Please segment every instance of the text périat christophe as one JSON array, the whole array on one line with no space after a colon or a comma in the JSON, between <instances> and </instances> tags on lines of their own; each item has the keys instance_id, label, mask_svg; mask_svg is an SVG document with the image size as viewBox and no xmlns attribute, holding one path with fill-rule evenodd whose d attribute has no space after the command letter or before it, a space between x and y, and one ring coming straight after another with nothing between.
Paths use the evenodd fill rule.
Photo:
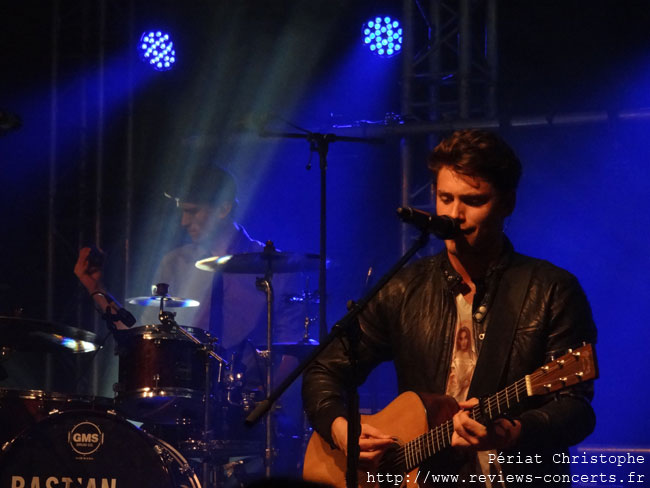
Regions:
<instances>
[{"instance_id":1,"label":"text p\u00e9riat christophe","mask_svg":"<svg viewBox=\"0 0 650 488\"><path fill-rule=\"evenodd\" d=\"M573 455L569 455L565 453L559 453L553 454L551 459L553 463L560 464L607 464L621 466L628 464L644 464L645 460L644 455L635 455L629 452L624 454L588 454L584 452L581 454ZM522 455L521 453L505 455L502 452L498 453L488 453L488 462L492 464L496 463L503 464L539 464L543 463L542 456L538 454L530 455Z\"/></svg>"}]
</instances>

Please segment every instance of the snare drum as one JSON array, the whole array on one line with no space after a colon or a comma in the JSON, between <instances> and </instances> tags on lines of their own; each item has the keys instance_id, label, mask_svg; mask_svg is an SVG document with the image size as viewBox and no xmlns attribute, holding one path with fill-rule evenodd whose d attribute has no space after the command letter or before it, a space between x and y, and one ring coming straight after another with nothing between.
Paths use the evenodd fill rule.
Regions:
<instances>
[{"instance_id":1,"label":"snare drum","mask_svg":"<svg viewBox=\"0 0 650 488\"><path fill-rule=\"evenodd\" d=\"M157 325L148 325L124 331L118 331L116 353L119 357L119 367L118 382L114 387L118 409L127 417L146 422L173 424L184 418L200 418L204 400L205 382L205 361L206 355L202 347L193 342L178 331L167 332ZM207 342L207 334L202 329L183 327L191 334L203 343Z\"/></svg>"},{"instance_id":2,"label":"snare drum","mask_svg":"<svg viewBox=\"0 0 650 488\"><path fill-rule=\"evenodd\" d=\"M171 446L145 433L113 413L90 411L69 411L52 414L28 428L11 442L5 445L0 456L0 486L27 488L31 486L65 486L137 488L148 487L179 488L200 488L200 482L183 456Z\"/></svg>"}]
</instances>

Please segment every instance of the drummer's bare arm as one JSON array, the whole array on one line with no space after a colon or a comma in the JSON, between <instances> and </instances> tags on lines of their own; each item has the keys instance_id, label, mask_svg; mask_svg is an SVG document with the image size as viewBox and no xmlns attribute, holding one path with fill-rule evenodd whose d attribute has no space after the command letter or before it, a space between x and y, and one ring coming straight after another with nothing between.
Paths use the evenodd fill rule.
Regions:
<instances>
[{"instance_id":1,"label":"drummer's bare arm","mask_svg":"<svg viewBox=\"0 0 650 488\"><path fill-rule=\"evenodd\" d=\"M92 251L90 247L85 247L80 250L77 261L74 267L74 273L93 299L100 310L104 312L109 308L114 315L118 310L115 304L107 299L107 295L110 296L103 286L102 279L103 270L101 266L93 263L93 259L89 258ZM115 326L119 329L129 329L126 325L119 321L115 321Z\"/></svg>"},{"instance_id":2,"label":"drummer's bare arm","mask_svg":"<svg viewBox=\"0 0 650 488\"><path fill-rule=\"evenodd\" d=\"M102 281L102 270L101 266L91 264L89 257L91 252L91 247L84 247L79 252L78 258L74 268L74 273L82 284L90 294L103 289Z\"/></svg>"}]
</instances>

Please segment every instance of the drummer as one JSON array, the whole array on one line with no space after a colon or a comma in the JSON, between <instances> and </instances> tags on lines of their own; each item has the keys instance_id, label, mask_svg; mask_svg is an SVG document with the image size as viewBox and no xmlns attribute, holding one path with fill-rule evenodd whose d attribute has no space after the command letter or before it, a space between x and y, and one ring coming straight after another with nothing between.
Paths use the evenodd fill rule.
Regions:
<instances>
[{"instance_id":1,"label":"drummer","mask_svg":"<svg viewBox=\"0 0 650 488\"><path fill-rule=\"evenodd\" d=\"M163 257L152 283L169 283L171 295L198 300L201 306L193 308L175 308L178 325L188 325L206 330L219 339L220 346L230 352L246 352L250 347L266 344L266 295L256 288L255 275L206 272L195 267L196 261L212 256L259 252L264 248L262 243L251 238L242 225L238 224L233 217L237 206L236 185L233 176L223 169L208 163L195 169L187 184L166 192L166 197L174 199L181 214L181 223L192 242L174 249ZM276 300L274 331L274 342L295 342L302 337L302 309L283 305L283 300ZM104 289L101 270L89 260L90 248L85 248L80 251L74 272L102 310L110 304L101 293ZM301 289L301 277L281 274L272 278L276 298ZM156 307L148 307L139 319L141 324L151 324L159 322ZM124 324L117 322L117 328L125 328Z\"/></svg>"}]
</instances>

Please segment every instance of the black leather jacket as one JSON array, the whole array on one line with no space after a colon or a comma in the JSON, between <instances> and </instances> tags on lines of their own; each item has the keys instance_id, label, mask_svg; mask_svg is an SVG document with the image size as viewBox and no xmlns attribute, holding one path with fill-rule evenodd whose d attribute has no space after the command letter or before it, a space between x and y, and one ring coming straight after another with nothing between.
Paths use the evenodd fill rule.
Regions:
<instances>
[{"instance_id":1,"label":"black leather jacket","mask_svg":"<svg viewBox=\"0 0 650 488\"><path fill-rule=\"evenodd\" d=\"M479 348L479 362L473 378L479 377L479 366L491 363L481 362L482 344L489 334L497 334L503 314L495 317L498 300L502 309L514 308L509 299L522 287L527 287L522 307L509 311L515 319L513 333L501 349L505 353L503 370L491 372L495 391L486 391L472 381L469 397L494 393L583 342L595 342L596 332L588 302L576 278L568 272L545 261L516 254L508 241L501 259L488 272L483 282L478 283L473 305L475 341ZM406 391L444 393L452 354L456 316L455 297L462 282L444 252L418 261L399 272L371 303L361 319L360 368L358 384L362 383L373 368L382 361L393 360L396 369L399 393ZM595 416L590 404L593 393L593 382L587 382L556 395L543 397L518 417L522 424L522 435L515 451L543 451L551 455L579 442L592 432L595 425ZM335 341L325 352L322 358L306 371L303 381L303 399L306 412L315 429L331 443L330 425L337 416L346 417L342 388L350 380L345 341ZM546 466L556 472L564 472L567 466ZM504 466L504 472L517 471L517 467Z\"/></svg>"}]
</instances>

